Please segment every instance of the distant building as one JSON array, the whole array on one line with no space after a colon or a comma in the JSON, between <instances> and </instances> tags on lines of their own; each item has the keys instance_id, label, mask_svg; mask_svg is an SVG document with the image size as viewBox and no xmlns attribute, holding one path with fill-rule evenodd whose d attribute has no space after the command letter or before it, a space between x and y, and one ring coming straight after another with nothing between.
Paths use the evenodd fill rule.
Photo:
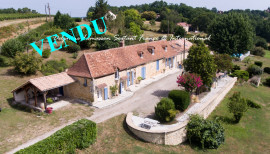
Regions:
<instances>
[{"instance_id":1,"label":"distant building","mask_svg":"<svg viewBox=\"0 0 270 154\"><path fill-rule=\"evenodd\" d=\"M216 13L221 14L223 14L225 12L220 10Z\"/></svg>"},{"instance_id":2,"label":"distant building","mask_svg":"<svg viewBox=\"0 0 270 154\"><path fill-rule=\"evenodd\" d=\"M191 26L191 24L187 24L186 22L181 22L177 23L177 25L183 27L187 33L188 31L189 33L189 30Z\"/></svg>"},{"instance_id":3,"label":"distant building","mask_svg":"<svg viewBox=\"0 0 270 154\"><path fill-rule=\"evenodd\" d=\"M108 11L108 12L105 16L106 21L107 20L110 19L111 20L115 20L116 19L116 15L110 11Z\"/></svg>"}]
</instances>

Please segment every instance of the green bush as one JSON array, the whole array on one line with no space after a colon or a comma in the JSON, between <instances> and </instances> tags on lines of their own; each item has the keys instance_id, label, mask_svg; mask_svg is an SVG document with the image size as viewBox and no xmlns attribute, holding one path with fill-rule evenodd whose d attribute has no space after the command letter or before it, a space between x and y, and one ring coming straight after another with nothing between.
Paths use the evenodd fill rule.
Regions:
<instances>
[{"instance_id":1,"label":"green bush","mask_svg":"<svg viewBox=\"0 0 270 154\"><path fill-rule=\"evenodd\" d=\"M249 99L246 99L247 104L249 107L258 109L262 107L261 106L253 101Z\"/></svg>"},{"instance_id":2,"label":"green bush","mask_svg":"<svg viewBox=\"0 0 270 154\"><path fill-rule=\"evenodd\" d=\"M247 69L248 73L249 71L249 76L251 77L255 75L261 75L263 71L262 70L260 67L254 64L250 65Z\"/></svg>"},{"instance_id":3,"label":"green bush","mask_svg":"<svg viewBox=\"0 0 270 154\"><path fill-rule=\"evenodd\" d=\"M64 50L70 53L79 52L77 51L81 50L80 46L75 43L74 43L70 41L66 41L66 44L69 46L65 47L65 43L63 41L62 47L63 45L63 50Z\"/></svg>"},{"instance_id":4,"label":"green bush","mask_svg":"<svg viewBox=\"0 0 270 154\"><path fill-rule=\"evenodd\" d=\"M74 52L72 55L72 56L75 60L78 56L78 52Z\"/></svg>"},{"instance_id":5,"label":"green bush","mask_svg":"<svg viewBox=\"0 0 270 154\"><path fill-rule=\"evenodd\" d=\"M68 67L66 63L66 60L64 59L59 60L61 61L52 60L48 61L44 64L41 67L41 71L45 76L58 73L61 72L62 72Z\"/></svg>"},{"instance_id":6,"label":"green bush","mask_svg":"<svg viewBox=\"0 0 270 154\"><path fill-rule=\"evenodd\" d=\"M3 67L10 66L10 61L7 57L0 55L0 67Z\"/></svg>"},{"instance_id":7,"label":"green bush","mask_svg":"<svg viewBox=\"0 0 270 154\"><path fill-rule=\"evenodd\" d=\"M51 98L47 98L46 102L47 100L47 103L51 104L49 103L53 103L53 99Z\"/></svg>"},{"instance_id":8,"label":"green bush","mask_svg":"<svg viewBox=\"0 0 270 154\"><path fill-rule=\"evenodd\" d=\"M154 26L155 24L156 26L156 23L154 19L150 20L150 25Z\"/></svg>"},{"instance_id":9,"label":"green bush","mask_svg":"<svg viewBox=\"0 0 270 154\"><path fill-rule=\"evenodd\" d=\"M42 53L42 57L45 58L49 58L51 54L51 53L50 49L44 49L44 51Z\"/></svg>"},{"instance_id":10,"label":"green bush","mask_svg":"<svg viewBox=\"0 0 270 154\"><path fill-rule=\"evenodd\" d=\"M18 52L22 52L24 49L23 44L17 39L9 39L11 40L6 40L8 41L4 42L1 48L1 55L3 55L7 57L13 57L11 58L15 57L15 56Z\"/></svg>"},{"instance_id":11,"label":"green bush","mask_svg":"<svg viewBox=\"0 0 270 154\"><path fill-rule=\"evenodd\" d=\"M267 49L268 48L267 43L267 42L264 38L258 37L256 37L256 41L255 46L257 47L261 47L265 49Z\"/></svg>"},{"instance_id":12,"label":"green bush","mask_svg":"<svg viewBox=\"0 0 270 154\"><path fill-rule=\"evenodd\" d=\"M239 79L245 79L243 80L248 81L249 77L249 73L247 71L241 70L237 70L235 71L231 74L229 75L232 77L237 77Z\"/></svg>"},{"instance_id":13,"label":"green bush","mask_svg":"<svg viewBox=\"0 0 270 154\"><path fill-rule=\"evenodd\" d=\"M81 18L77 17L74 18L75 22L81 22L83 20Z\"/></svg>"},{"instance_id":14,"label":"green bush","mask_svg":"<svg viewBox=\"0 0 270 154\"><path fill-rule=\"evenodd\" d=\"M270 74L270 67L265 67L264 70L264 72Z\"/></svg>"},{"instance_id":15,"label":"green bush","mask_svg":"<svg viewBox=\"0 0 270 154\"><path fill-rule=\"evenodd\" d=\"M266 79L264 83L266 86L270 87L270 77Z\"/></svg>"},{"instance_id":16,"label":"green bush","mask_svg":"<svg viewBox=\"0 0 270 154\"><path fill-rule=\"evenodd\" d=\"M259 61L255 61L254 64L260 67L264 66L263 65L263 62Z\"/></svg>"},{"instance_id":17,"label":"green bush","mask_svg":"<svg viewBox=\"0 0 270 154\"><path fill-rule=\"evenodd\" d=\"M255 48L251 50L251 54L263 57L266 53L265 52L263 48L261 47L255 47Z\"/></svg>"},{"instance_id":18,"label":"green bush","mask_svg":"<svg viewBox=\"0 0 270 154\"><path fill-rule=\"evenodd\" d=\"M233 72L237 70L241 70L240 66L238 65L234 65L232 71Z\"/></svg>"},{"instance_id":19,"label":"green bush","mask_svg":"<svg viewBox=\"0 0 270 154\"><path fill-rule=\"evenodd\" d=\"M224 132L224 128L216 121L214 121L206 120L201 117L197 115L192 115L190 118L190 120L187 126L187 137L190 143L193 144L198 145L202 148L217 149L225 140Z\"/></svg>"},{"instance_id":20,"label":"green bush","mask_svg":"<svg viewBox=\"0 0 270 154\"><path fill-rule=\"evenodd\" d=\"M49 36L54 34L58 34L63 31L62 29L55 27L53 27L49 29L43 34L45 35L49 35Z\"/></svg>"},{"instance_id":21,"label":"green bush","mask_svg":"<svg viewBox=\"0 0 270 154\"><path fill-rule=\"evenodd\" d=\"M162 122L167 122L172 121L175 117L176 113L175 108L175 106L172 100L168 98L162 98L155 108L155 116Z\"/></svg>"},{"instance_id":22,"label":"green bush","mask_svg":"<svg viewBox=\"0 0 270 154\"><path fill-rule=\"evenodd\" d=\"M190 94L188 92L180 90L173 90L169 93L168 97L173 100L174 104L175 104L175 108L178 110L183 111L187 109L190 103Z\"/></svg>"},{"instance_id":23,"label":"green bush","mask_svg":"<svg viewBox=\"0 0 270 154\"><path fill-rule=\"evenodd\" d=\"M16 55L13 62L15 67L14 66L14 70L18 73L26 75L36 74L37 71L40 70L40 67L42 60L40 57L41 56L36 56L36 51L35 53L34 51L29 54L25 54L21 53L16 54Z\"/></svg>"},{"instance_id":24,"label":"green bush","mask_svg":"<svg viewBox=\"0 0 270 154\"><path fill-rule=\"evenodd\" d=\"M78 149L83 149L88 147L96 141L97 134L97 130L96 123L86 119L82 119L58 131L49 137L31 146L16 152L16 154L25 154L32 153L30 154L41 153L75 153L77 148Z\"/></svg>"},{"instance_id":25,"label":"green bush","mask_svg":"<svg viewBox=\"0 0 270 154\"><path fill-rule=\"evenodd\" d=\"M229 101L227 105L230 113L233 113L235 119L235 123L236 122L238 123L242 117L245 111L246 112L247 110L247 106L248 108L247 104L246 99L245 99L241 97L241 93L239 92L235 92L229 99Z\"/></svg>"}]
</instances>

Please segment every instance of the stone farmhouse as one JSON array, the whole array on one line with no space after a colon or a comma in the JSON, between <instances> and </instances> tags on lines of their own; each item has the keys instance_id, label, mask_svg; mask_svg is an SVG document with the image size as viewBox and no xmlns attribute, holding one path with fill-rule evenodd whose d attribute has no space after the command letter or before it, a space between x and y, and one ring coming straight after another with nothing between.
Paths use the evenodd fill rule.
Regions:
<instances>
[{"instance_id":1,"label":"stone farmhouse","mask_svg":"<svg viewBox=\"0 0 270 154\"><path fill-rule=\"evenodd\" d=\"M125 46L124 42L120 43L121 47L90 53L84 53L74 65L65 72L43 77L32 79L12 91L15 102L21 102L35 106L39 106L39 103L44 102L46 107L46 98L48 97L63 96L82 100L93 103L109 99L113 97L110 87L117 85L118 89L116 95L120 95L129 89L129 87L139 83L138 77L139 79L146 80L164 72L174 69L182 69L183 60L187 57L188 51L192 44L189 41L179 40L170 41L162 40L160 41L154 41L135 45Z\"/></svg>"}]
</instances>

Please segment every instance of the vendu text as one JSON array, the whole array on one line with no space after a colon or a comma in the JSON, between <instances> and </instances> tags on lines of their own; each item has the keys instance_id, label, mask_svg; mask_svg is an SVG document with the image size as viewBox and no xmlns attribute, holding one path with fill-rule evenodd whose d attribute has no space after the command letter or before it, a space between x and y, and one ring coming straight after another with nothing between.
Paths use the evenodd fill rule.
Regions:
<instances>
[{"instance_id":1,"label":"vendu text","mask_svg":"<svg viewBox=\"0 0 270 154\"><path fill-rule=\"evenodd\" d=\"M72 32L73 36L65 32L63 32L65 31L58 33L62 35L62 40L64 41L65 45L64 47L67 47L66 39L67 39L75 43L77 43L77 40L74 34L73 30L76 29L77 29L80 38L80 42L86 40L90 38L92 34L92 31L89 25L85 24L83 24L76 27L69 29ZM57 34L53 34L55 35L52 35L45 38L49 41L48 42L51 49L51 52L58 50L62 48L62 44L56 49L54 45L58 46L57 45L56 39L60 38L59 37ZM107 29L106 26L104 19L104 17L99 18L103 21L104 25L104 31L102 32L101 33L98 27L97 22L98 19L91 21L91 23L92 23L96 33L100 35L105 33ZM41 47L39 48L36 44L36 42L30 43L30 44L42 57L43 47L43 43L44 39L41 39ZM84 35L82 29L82 27L85 27L87 31L88 34L87 35ZM88 37L86 38L85 36L86 36Z\"/></svg>"}]
</instances>

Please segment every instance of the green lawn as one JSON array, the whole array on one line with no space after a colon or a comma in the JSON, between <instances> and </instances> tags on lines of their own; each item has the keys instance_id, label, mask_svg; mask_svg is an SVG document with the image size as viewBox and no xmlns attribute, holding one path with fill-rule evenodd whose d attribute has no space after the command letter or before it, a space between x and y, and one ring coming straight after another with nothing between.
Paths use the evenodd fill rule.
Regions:
<instances>
[{"instance_id":1,"label":"green lawn","mask_svg":"<svg viewBox=\"0 0 270 154\"><path fill-rule=\"evenodd\" d=\"M270 59L270 51L269 50L265 50L266 54L266 55L263 57L268 58Z\"/></svg>"},{"instance_id":2,"label":"green lawn","mask_svg":"<svg viewBox=\"0 0 270 154\"><path fill-rule=\"evenodd\" d=\"M256 88L246 83L242 86L234 86L217 108L212 113L209 117L209 119L213 119L219 117L222 125L225 129L225 143L220 146L217 150L208 150L204 151L196 147L190 146L187 142L177 146L172 146L158 145L144 142L131 135L124 122L125 115L115 117L105 122L98 124L98 136L97 141L95 144L84 150L78 150L77 153L206 153L204 152L211 153L270 153L270 88L263 86ZM238 124L231 124L231 120L234 116L228 112L226 105L230 96L236 91L240 91L244 97L251 99L262 106L262 109L249 109ZM252 63L257 60L263 61L265 66L270 67L270 62L269 58L253 56L251 59ZM247 67L243 62L236 62L244 68ZM270 75L265 74L261 77L264 78Z\"/></svg>"}]
</instances>

